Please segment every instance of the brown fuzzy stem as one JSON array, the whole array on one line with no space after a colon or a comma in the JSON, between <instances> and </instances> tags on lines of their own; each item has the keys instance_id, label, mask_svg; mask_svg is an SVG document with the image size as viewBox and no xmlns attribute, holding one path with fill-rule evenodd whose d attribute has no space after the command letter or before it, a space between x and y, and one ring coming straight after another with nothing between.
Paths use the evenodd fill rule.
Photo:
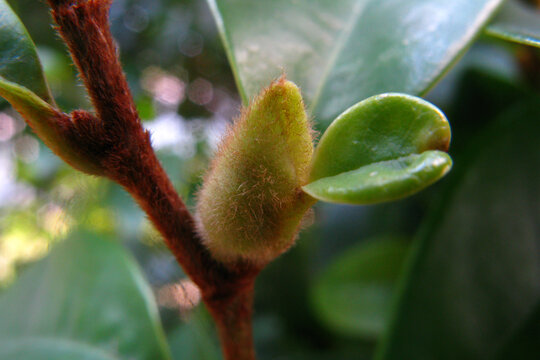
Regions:
<instances>
[{"instance_id":1,"label":"brown fuzzy stem","mask_svg":"<svg viewBox=\"0 0 540 360\"><path fill-rule=\"evenodd\" d=\"M204 299L207 305L218 326L219 334L224 354L225 360L255 360L255 354L252 333L252 314L253 292L253 281L250 281L246 286L236 291L219 298L209 299Z\"/></svg>"},{"instance_id":2,"label":"brown fuzzy stem","mask_svg":"<svg viewBox=\"0 0 540 360\"><path fill-rule=\"evenodd\" d=\"M98 116L107 127L124 126L127 133L140 125L139 117L117 54L117 48L110 32L108 13L112 0L49 0L53 17L58 26L58 30L68 47L75 64L87 89Z\"/></svg>"},{"instance_id":3,"label":"brown fuzzy stem","mask_svg":"<svg viewBox=\"0 0 540 360\"><path fill-rule=\"evenodd\" d=\"M254 278L260 269L246 263L240 263L226 267L214 260L197 235L193 218L180 198L159 162L151 146L149 134L143 129L117 54L115 43L110 32L108 14L111 0L48 0L59 32L67 45L96 110L96 116L83 111L76 111L71 114L70 121L64 121L60 130L72 147L99 170L94 173L104 175L122 185L136 200L165 239L166 243L184 270L200 288L205 302L216 321L227 359L255 359L251 335L251 312Z\"/></svg>"}]
</instances>

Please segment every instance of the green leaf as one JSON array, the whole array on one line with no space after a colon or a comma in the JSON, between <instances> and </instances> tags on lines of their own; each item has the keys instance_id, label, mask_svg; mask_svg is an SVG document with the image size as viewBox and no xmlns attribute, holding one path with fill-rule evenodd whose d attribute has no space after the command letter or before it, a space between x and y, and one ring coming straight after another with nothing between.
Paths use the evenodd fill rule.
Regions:
<instances>
[{"instance_id":1,"label":"green leaf","mask_svg":"<svg viewBox=\"0 0 540 360\"><path fill-rule=\"evenodd\" d=\"M66 142L60 139L60 135L57 130L58 125L56 123L58 119L59 112L49 104L28 89L4 78L0 75L0 96L7 100L24 118L37 135L56 153L67 152L64 143Z\"/></svg>"},{"instance_id":2,"label":"green leaf","mask_svg":"<svg viewBox=\"0 0 540 360\"><path fill-rule=\"evenodd\" d=\"M207 0L217 22L244 103L257 94L261 88L283 73L302 88L304 97L313 115L324 124L361 99L380 93L394 91L416 94L425 93L463 52L500 4L502 0L462 0L450 1L428 0L282 0L264 1L242 0Z\"/></svg>"},{"instance_id":3,"label":"green leaf","mask_svg":"<svg viewBox=\"0 0 540 360\"><path fill-rule=\"evenodd\" d=\"M317 180L324 177L332 176L367 165L381 161L391 160L412 154L418 154L428 150L447 150L450 142L451 133L449 124L443 113L433 105L426 101L416 97L403 94L390 93L371 97L357 104L343 112L331 125L322 136L314 154L313 165L310 176L311 180Z\"/></svg>"},{"instance_id":4,"label":"green leaf","mask_svg":"<svg viewBox=\"0 0 540 360\"><path fill-rule=\"evenodd\" d=\"M451 166L451 160L448 155L439 150L447 150L450 139L450 127L444 115L433 105L421 99L407 95L390 93L371 97L357 104L346 111L335 120L323 135L316 149L310 178L313 182L303 187L304 191L320 200L332 202L356 204L368 204L397 199L414 193L434 182L448 172Z\"/></svg>"},{"instance_id":5,"label":"green leaf","mask_svg":"<svg viewBox=\"0 0 540 360\"><path fill-rule=\"evenodd\" d=\"M119 359L90 346L70 341L61 341L56 339L40 338L31 338L29 337L24 339L10 340L4 342L0 341L0 359L35 360L75 360L117 360Z\"/></svg>"},{"instance_id":6,"label":"green leaf","mask_svg":"<svg viewBox=\"0 0 540 360\"><path fill-rule=\"evenodd\" d=\"M320 179L303 187L304 191L313 197L322 201L349 204L370 204L399 199L415 193L438 180L450 170L452 162L450 158L446 153L439 151L427 151L421 154L415 154L393 160L379 162L364 166L359 169Z\"/></svg>"},{"instance_id":7,"label":"green leaf","mask_svg":"<svg viewBox=\"0 0 540 360\"><path fill-rule=\"evenodd\" d=\"M42 68L34 44L26 30L17 16L9 6L5 0L0 0L0 75L9 81L16 83L29 89L35 93L42 99L50 104L55 104L44 76Z\"/></svg>"},{"instance_id":8,"label":"green leaf","mask_svg":"<svg viewBox=\"0 0 540 360\"><path fill-rule=\"evenodd\" d=\"M136 264L120 245L114 242L84 235L59 245L43 260L35 264L22 275L15 284L0 296L0 342L12 344L6 348L0 346L0 353L17 354L10 358L93 359L166 359L170 358L152 294ZM38 357L31 356L40 353Z\"/></svg>"},{"instance_id":9,"label":"green leaf","mask_svg":"<svg viewBox=\"0 0 540 360\"><path fill-rule=\"evenodd\" d=\"M393 236L387 236L357 245L338 258L323 272L314 285L312 293L312 301L314 309L321 320L334 330L345 335L376 339L382 332L386 326L394 294L394 287L408 252L407 243L401 238Z\"/></svg>"},{"instance_id":10,"label":"green leaf","mask_svg":"<svg viewBox=\"0 0 540 360\"><path fill-rule=\"evenodd\" d=\"M203 306L198 306L188 317L183 324L173 331L169 333L168 338L172 353L174 359L191 360L221 360L221 354L218 340L215 333L213 322L210 316Z\"/></svg>"},{"instance_id":11,"label":"green leaf","mask_svg":"<svg viewBox=\"0 0 540 360\"><path fill-rule=\"evenodd\" d=\"M502 7L500 11L486 29L486 34L506 40L536 47L540 47L540 10L536 9L531 5L527 5L522 1L512 0L514 1L507 1Z\"/></svg>"},{"instance_id":12,"label":"green leaf","mask_svg":"<svg viewBox=\"0 0 540 360\"><path fill-rule=\"evenodd\" d=\"M509 341L501 347L502 350L498 352L497 360L514 359L535 359L540 353L540 302L538 302L533 312L511 337Z\"/></svg>"},{"instance_id":13,"label":"green leaf","mask_svg":"<svg viewBox=\"0 0 540 360\"><path fill-rule=\"evenodd\" d=\"M0 75L0 96L6 99L25 119L38 135L44 138L54 138L55 118L58 113L56 109L39 97L29 89L8 80Z\"/></svg>"},{"instance_id":14,"label":"green leaf","mask_svg":"<svg viewBox=\"0 0 540 360\"><path fill-rule=\"evenodd\" d=\"M12 82L11 82L0 76L0 96L6 99L23 117L32 129L52 151L78 170L91 174L97 175L101 174L102 170L99 165L94 164L84 156L81 156L78 148L68 139L63 134L60 130L67 124L60 121L72 121L63 114L28 89Z\"/></svg>"},{"instance_id":15,"label":"green leaf","mask_svg":"<svg viewBox=\"0 0 540 360\"><path fill-rule=\"evenodd\" d=\"M538 97L529 103L521 104L506 115L503 121L472 143L472 147L456 162L457 166L453 173L453 186L419 236L406 277L404 277L399 301L389 333L379 350L377 359L391 360L424 359L495 359L497 351L528 318L540 300L540 240L538 224L540 224L540 155L537 138L540 131Z\"/></svg>"}]
</instances>

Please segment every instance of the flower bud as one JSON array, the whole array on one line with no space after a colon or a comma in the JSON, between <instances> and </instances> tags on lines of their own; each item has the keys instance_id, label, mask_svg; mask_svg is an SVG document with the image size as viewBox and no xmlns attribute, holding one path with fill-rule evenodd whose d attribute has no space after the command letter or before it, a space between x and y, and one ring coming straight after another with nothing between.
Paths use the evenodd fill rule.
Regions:
<instances>
[{"instance_id":1,"label":"flower bud","mask_svg":"<svg viewBox=\"0 0 540 360\"><path fill-rule=\"evenodd\" d=\"M212 255L219 261L230 264L240 260L262 266L289 248L293 243L304 215L314 201L300 189L307 183L313 150L312 132L299 89L291 82L281 78L262 92L241 115L229 130L219 147L198 197L197 214L199 232Z\"/></svg>"}]
</instances>

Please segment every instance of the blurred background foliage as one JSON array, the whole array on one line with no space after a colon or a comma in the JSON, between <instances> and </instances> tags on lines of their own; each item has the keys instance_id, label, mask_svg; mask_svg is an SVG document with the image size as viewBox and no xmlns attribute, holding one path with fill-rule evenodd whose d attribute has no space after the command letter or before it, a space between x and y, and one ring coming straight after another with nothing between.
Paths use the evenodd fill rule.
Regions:
<instances>
[{"instance_id":1,"label":"blurred background foliage","mask_svg":"<svg viewBox=\"0 0 540 360\"><path fill-rule=\"evenodd\" d=\"M489 183L494 184L479 202L488 209L490 200L506 193L496 205L503 208L501 218L514 219L506 229L507 241L533 240L520 250L534 254L522 279L540 284L540 225L538 159L538 146L533 137L525 137L523 151L509 153L502 148L488 150L498 155L500 172L480 172L493 177L471 185L464 174L474 173L474 164L487 162L481 144L520 144L520 134L498 139L519 125L522 132L532 134L537 127L526 125L540 120L533 108L540 108L540 54L537 49L480 36L470 50L426 97L446 113L453 127L451 153L456 166L448 177L422 193L394 203L362 207L318 204L314 224L302 232L295 247L267 267L257 281L254 324L256 347L261 359L369 359L388 324L397 284L411 251L418 253L440 219L446 219L443 245L451 243L454 236L473 236L455 229L474 229L484 219L480 217L474 222L444 214L448 206L453 213L465 212L471 216L483 211L483 206L470 207L462 198L451 200L462 184L468 184L467 199L482 192ZM116 239L134 256L157 300L166 336L174 359L220 359L220 352L211 320L199 301L199 296L140 209L120 187L108 181L78 174L52 154L4 101L0 105L0 294L7 291L24 270L67 238L91 232L93 236ZM241 101L211 13L204 1L174 0L115 0L111 11L112 31L118 42L124 68L145 126L151 130L155 149L174 184L190 207L209 159L228 123L238 113ZM45 1L9 0L35 41L56 101L64 111L91 107L64 47L53 30ZM458 282L429 274L443 260L426 261L422 274L430 278L418 284L458 302L460 287L444 287ZM493 244L486 238L465 254L444 250L451 261L466 261L459 256L488 258ZM486 265L514 268L524 260L518 253L502 262L496 257ZM521 171L524 182L505 181L504 174ZM540 289L533 287L527 301L540 303ZM488 229L500 219L496 213L482 229ZM508 274L503 271L491 281L503 281ZM515 197L525 198L522 203L510 206ZM414 308L407 324L414 323ZM446 274L449 264L438 274ZM495 328L507 323L491 323ZM459 312L452 316L470 316ZM484 236L475 232L475 239ZM482 267L473 263L464 266Z\"/></svg>"}]
</instances>

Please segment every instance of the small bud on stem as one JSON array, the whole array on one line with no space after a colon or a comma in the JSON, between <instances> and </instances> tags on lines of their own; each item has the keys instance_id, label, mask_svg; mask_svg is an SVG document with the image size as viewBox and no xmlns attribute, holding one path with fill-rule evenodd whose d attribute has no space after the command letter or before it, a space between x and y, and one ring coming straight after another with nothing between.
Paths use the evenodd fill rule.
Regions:
<instances>
[{"instance_id":1,"label":"small bud on stem","mask_svg":"<svg viewBox=\"0 0 540 360\"><path fill-rule=\"evenodd\" d=\"M198 227L206 245L214 257L223 263L232 264L238 261L248 261L261 267L288 249L293 243L303 217L314 201L300 189L307 183L313 150L312 132L299 89L291 82L282 77L272 84L260 94L236 121L222 142L199 194L198 203Z\"/></svg>"}]
</instances>

